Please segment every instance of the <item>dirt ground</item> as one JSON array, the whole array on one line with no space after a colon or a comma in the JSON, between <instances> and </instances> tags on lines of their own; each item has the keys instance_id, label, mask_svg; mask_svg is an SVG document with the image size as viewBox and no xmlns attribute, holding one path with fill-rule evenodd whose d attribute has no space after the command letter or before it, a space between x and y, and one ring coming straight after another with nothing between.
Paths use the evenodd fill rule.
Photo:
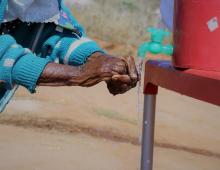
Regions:
<instances>
[{"instance_id":1,"label":"dirt ground","mask_svg":"<svg viewBox=\"0 0 220 170\"><path fill-rule=\"evenodd\" d=\"M141 129L141 121L142 115L137 113L137 97L136 88L126 94L114 97L108 93L104 82L94 87L90 88L71 87L53 88L44 87L38 88L36 94L30 95L24 88L20 88L4 113L0 117L0 170L58 170L62 169L67 170L138 170L140 161L140 148L139 141ZM220 111L219 107L189 98L164 89L160 89L157 99L157 111L156 116L154 168L156 170L220 170ZM118 47L114 52L121 51L123 47ZM110 44L106 44L106 48L112 48Z\"/></svg>"},{"instance_id":2,"label":"dirt ground","mask_svg":"<svg viewBox=\"0 0 220 170\"><path fill-rule=\"evenodd\" d=\"M25 129L17 127L0 125L0 133L5 135L0 135L0 148L1 158L0 169L9 170L51 170L49 169L58 170L62 169L69 170L134 170L138 169L139 157L139 147L131 144L115 142L99 138L94 138L90 136L82 134L70 135L54 132L45 132L29 129ZM155 147L155 169L160 170L183 170L187 169L200 170L218 170L220 165L219 159L207 157L201 155L197 155L182 151L172 150L164 148L159 148Z\"/></svg>"},{"instance_id":3,"label":"dirt ground","mask_svg":"<svg viewBox=\"0 0 220 170\"><path fill-rule=\"evenodd\" d=\"M34 169L46 170L51 169L67 169L86 170L135 170L139 168L140 154L140 148L138 140L140 133L140 115L137 114L136 107L136 91L135 89L124 95L114 97L109 95L104 84L101 84L95 87L86 89L77 87L71 88L39 88L38 93L34 95L30 95L22 87L18 92L4 114L1 114L0 125L0 169L8 170L19 169L25 170ZM220 169L220 136L219 132L220 128L220 111L218 107L211 105L182 96L160 88L157 103L155 150L155 164L154 166L156 170L186 170L216 170Z\"/></svg>"}]
</instances>

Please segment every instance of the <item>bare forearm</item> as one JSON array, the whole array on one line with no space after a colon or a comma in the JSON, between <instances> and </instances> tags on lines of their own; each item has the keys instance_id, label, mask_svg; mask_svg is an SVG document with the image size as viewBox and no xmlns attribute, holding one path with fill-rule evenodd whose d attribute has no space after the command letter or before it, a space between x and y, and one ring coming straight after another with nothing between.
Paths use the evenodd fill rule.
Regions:
<instances>
[{"instance_id":1,"label":"bare forearm","mask_svg":"<svg viewBox=\"0 0 220 170\"><path fill-rule=\"evenodd\" d=\"M38 81L38 86L79 86L88 87L93 86L99 83L99 82L106 81L108 89L109 89L110 93L114 94L114 95L123 93L136 86L138 79L138 75L136 70L134 61L133 57L122 58L124 57L119 58L104 54L100 53L94 53L88 60L86 64L77 67L52 63L47 65Z\"/></svg>"},{"instance_id":2,"label":"bare forearm","mask_svg":"<svg viewBox=\"0 0 220 170\"><path fill-rule=\"evenodd\" d=\"M52 63L51 63L47 65L38 81L38 85L41 86L83 86L83 84L88 78L88 73L92 72L94 68L90 69L83 69L84 66L72 66L60 64ZM103 55L103 53L96 52L98 53L94 53L91 57L92 58Z\"/></svg>"},{"instance_id":3,"label":"bare forearm","mask_svg":"<svg viewBox=\"0 0 220 170\"><path fill-rule=\"evenodd\" d=\"M81 81L80 82L79 76L80 78L80 67L77 67L65 65L53 63L49 63L44 70L41 76L38 81L38 85L41 86L69 86L67 85L75 86L79 85ZM70 81L71 79L71 83L70 85Z\"/></svg>"}]
</instances>

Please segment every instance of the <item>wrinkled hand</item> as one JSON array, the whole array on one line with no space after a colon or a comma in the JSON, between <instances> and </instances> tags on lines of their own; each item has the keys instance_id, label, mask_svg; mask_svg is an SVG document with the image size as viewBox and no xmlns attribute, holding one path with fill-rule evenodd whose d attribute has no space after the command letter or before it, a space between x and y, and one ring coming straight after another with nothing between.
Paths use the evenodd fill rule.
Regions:
<instances>
[{"instance_id":1,"label":"wrinkled hand","mask_svg":"<svg viewBox=\"0 0 220 170\"><path fill-rule=\"evenodd\" d=\"M80 73L81 71L80 77L81 81L80 86L89 87L97 84L102 81L111 81L111 79L115 76L122 75L126 74L127 70L127 68L126 63L122 59L114 57L101 53L95 53L88 59L87 63L82 66L81 65Z\"/></svg>"},{"instance_id":2,"label":"wrinkled hand","mask_svg":"<svg viewBox=\"0 0 220 170\"><path fill-rule=\"evenodd\" d=\"M126 72L125 72L122 74L114 75L111 80L107 81L106 81L109 92L113 94L114 95L121 94L126 92L132 88L134 88L136 85L139 79L138 73L136 67L135 62L133 57L122 57L120 58L125 64L125 66Z\"/></svg>"},{"instance_id":3,"label":"wrinkled hand","mask_svg":"<svg viewBox=\"0 0 220 170\"><path fill-rule=\"evenodd\" d=\"M95 54L94 55L90 57L87 63L83 67L85 75L85 80L82 85L83 86L91 86L96 84L102 81L106 81L109 92L115 95L124 93L132 88L136 86L138 79L138 75L133 57L123 57L119 58L104 54L99 55ZM95 76L90 76L93 75Z\"/></svg>"},{"instance_id":4,"label":"wrinkled hand","mask_svg":"<svg viewBox=\"0 0 220 170\"><path fill-rule=\"evenodd\" d=\"M106 82L110 93L114 95L123 93L136 86L138 79L138 75L133 57L126 57L128 58L123 57L119 58L104 54L100 53L95 53L88 59L87 63L81 66L77 67L53 63L49 63L46 67L38 81L38 85L43 86L79 86L88 87L93 86L97 84L102 81Z\"/></svg>"}]
</instances>

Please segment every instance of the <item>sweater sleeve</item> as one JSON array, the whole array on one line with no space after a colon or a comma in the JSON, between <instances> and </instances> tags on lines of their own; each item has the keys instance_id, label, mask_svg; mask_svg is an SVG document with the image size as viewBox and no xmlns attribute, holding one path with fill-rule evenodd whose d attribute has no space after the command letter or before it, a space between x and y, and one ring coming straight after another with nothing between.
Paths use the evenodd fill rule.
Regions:
<instances>
[{"instance_id":1,"label":"sweater sleeve","mask_svg":"<svg viewBox=\"0 0 220 170\"><path fill-rule=\"evenodd\" d=\"M26 88L32 93L34 93L37 85L37 82L46 66L50 61L50 60L43 58L38 57L32 54L29 54L22 57L17 61L12 70L12 79L14 83L22 86Z\"/></svg>"},{"instance_id":2,"label":"sweater sleeve","mask_svg":"<svg viewBox=\"0 0 220 170\"><path fill-rule=\"evenodd\" d=\"M59 21L59 25L63 27L64 29L77 30L78 34L73 32L69 34L62 33L62 32L52 36L47 39L43 45L42 50L42 54L45 54L45 56L50 56L50 59L54 61L58 59L59 59L59 62L63 64L76 66L80 65L85 64L87 60L93 53L97 52L101 52L105 53L105 51L93 40L88 37L87 36L83 27L79 24L75 18L71 13L68 8L63 5L62 3L61 17ZM49 55L48 51L50 51Z\"/></svg>"},{"instance_id":3,"label":"sweater sleeve","mask_svg":"<svg viewBox=\"0 0 220 170\"><path fill-rule=\"evenodd\" d=\"M17 44L13 37L9 35L4 35L0 36L0 80L4 82L4 84L5 88L9 90L13 88L14 84L22 85L23 86L27 88L31 93L35 92L37 81L41 75L45 67L50 61L47 59L39 58L28 50Z\"/></svg>"}]
</instances>

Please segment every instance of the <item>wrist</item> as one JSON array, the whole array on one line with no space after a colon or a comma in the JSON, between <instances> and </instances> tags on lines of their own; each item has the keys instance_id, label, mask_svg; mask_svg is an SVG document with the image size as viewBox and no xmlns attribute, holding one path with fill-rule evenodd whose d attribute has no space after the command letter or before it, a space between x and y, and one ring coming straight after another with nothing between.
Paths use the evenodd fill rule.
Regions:
<instances>
[{"instance_id":1,"label":"wrist","mask_svg":"<svg viewBox=\"0 0 220 170\"><path fill-rule=\"evenodd\" d=\"M15 84L21 85L25 87L32 93L34 93L37 85L37 81L41 75L43 71L46 66L50 61L46 59L38 57L32 54L29 54L20 58L13 68L12 73L12 77Z\"/></svg>"},{"instance_id":2,"label":"wrist","mask_svg":"<svg viewBox=\"0 0 220 170\"><path fill-rule=\"evenodd\" d=\"M79 77L81 77L81 74L82 72L80 67L77 67L60 64L53 63L49 63L44 70L41 76L38 81L38 85L41 86L64 86L73 85L71 86L77 85L81 83Z\"/></svg>"},{"instance_id":3,"label":"wrist","mask_svg":"<svg viewBox=\"0 0 220 170\"><path fill-rule=\"evenodd\" d=\"M105 57L108 55L106 53L102 52L96 52L92 54L89 56L89 58L94 57L102 57L100 56Z\"/></svg>"}]
</instances>

